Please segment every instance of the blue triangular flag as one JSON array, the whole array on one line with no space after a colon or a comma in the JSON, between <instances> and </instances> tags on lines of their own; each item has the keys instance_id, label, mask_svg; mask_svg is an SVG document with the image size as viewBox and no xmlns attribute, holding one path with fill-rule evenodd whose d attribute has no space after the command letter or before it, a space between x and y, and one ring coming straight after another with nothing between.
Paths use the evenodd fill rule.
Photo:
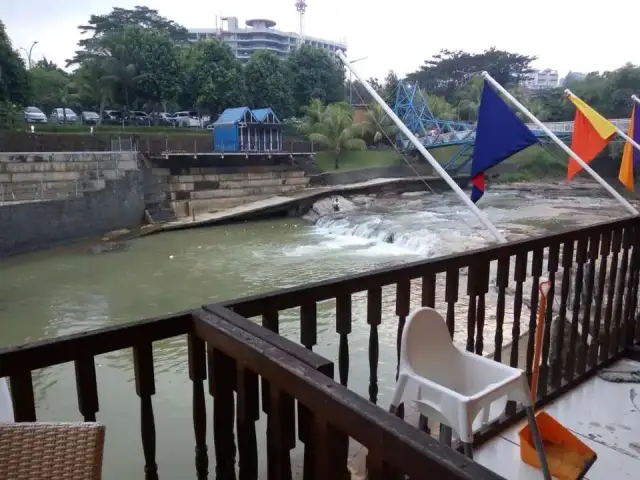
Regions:
<instances>
[{"instance_id":1,"label":"blue triangular flag","mask_svg":"<svg viewBox=\"0 0 640 480\"><path fill-rule=\"evenodd\" d=\"M484 172L494 166L518 152L538 142L537 138L531 131L516 115L485 80L479 108L473 157L471 168L471 181L473 186L471 200L476 203L482 196L484 192Z\"/></svg>"}]
</instances>

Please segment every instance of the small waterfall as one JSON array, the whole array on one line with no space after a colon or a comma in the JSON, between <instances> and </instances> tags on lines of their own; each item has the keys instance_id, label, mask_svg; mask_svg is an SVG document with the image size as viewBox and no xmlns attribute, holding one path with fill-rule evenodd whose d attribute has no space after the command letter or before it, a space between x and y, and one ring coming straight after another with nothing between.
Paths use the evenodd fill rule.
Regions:
<instances>
[{"instance_id":1,"label":"small waterfall","mask_svg":"<svg viewBox=\"0 0 640 480\"><path fill-rule=\"evenodd\" d=\"M369 216L363 217L342 215L338 214L323 216L316 221L315 227L325 235L339 237L353 237L353 239L361 239L363 244L369 244L373 247L380 247L390 252L393 248L400 254L410 253L428 257L436 254L436 247L439 241L438 235L422 229L415 231L408 231L403 226L386 219L382 216Z\"/></svg>"}]
</instances>

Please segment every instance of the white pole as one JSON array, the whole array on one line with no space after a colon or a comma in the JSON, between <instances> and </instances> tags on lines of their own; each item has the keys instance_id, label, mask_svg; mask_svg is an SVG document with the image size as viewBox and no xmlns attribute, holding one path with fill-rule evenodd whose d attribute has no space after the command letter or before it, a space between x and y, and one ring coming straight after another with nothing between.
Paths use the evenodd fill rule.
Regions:
<instances>
[{"instance_id":1,"label":"white pole","mask_svg":"<svg viewBox=\"0 0 640 480\"><path fill-rule=\"evenodd\" d=\"M631 138L624 132L621 129L614 125L617 134L631 144L636 150L640 151L640 144L639 144ZM567 95L571 96L575 96L569 89L565 89L564 93Z\"/></svg>"},{"instance_id":2,"label":"white pole","mask_svg":"<svg viewBox=\"0 0 640 480\"><path fill-rule=\"evenodd\" d=\"M506 239L487 218L448 174L431 154L426 150L424 146L398 117L388 105L359 73L347 59L342 50L337 50L336 54L346 66L367 90L374 100L378 103L394 122L398 127L409 139L417 149L467 206L497 239L499 243L506 243Z\"/></svg>"},{"instance_id":3,"label":"white pole","mask_svg":"<svg viewBox=\"0 0 640 480\"><path fill-rule=\"evenodd\" d=\"M537 118L529 111L505 89L486 72L482 72L482 77L490 83L508 99L523 113L534 123L552 140L564 151L572 158L581 165L584 170L586 171L622 205L633 215L639 215L638 211L614 189L604 180L584 161L566 145Z\"/></svg>"},{"instance_id":4,"label":"white pole","mask_svg":"<svg viewBox=\"0 0 640 480\"><path fill-rule=\"evenodd\" d=\"M631 97L633 101L640 105L640 100L636 95L632 95Z\"/></svg>"}]
</instances>

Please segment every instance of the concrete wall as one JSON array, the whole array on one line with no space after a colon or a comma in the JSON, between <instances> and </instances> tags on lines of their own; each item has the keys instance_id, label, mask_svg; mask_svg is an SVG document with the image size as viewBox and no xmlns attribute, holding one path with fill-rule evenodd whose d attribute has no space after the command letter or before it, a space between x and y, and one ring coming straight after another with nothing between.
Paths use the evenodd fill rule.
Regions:
<instances>
[{"instance_id":1,"label":"concrete wall","mask_svg":"<svg viewBox=\"0 0 640 480\"><path fill-rule=\"evenodd\" d=\"M420 175L429 176L433 175L433 170L431 166L422 164L413 166L414 170L405 164L386 167L379 167L354 171L334 172L328 172L317 175L311 176L311 185L343 185L363 182L375 179L384 178L407 178L416 177L416 170Z\"/></svg>"},{"instance_id":2,"label":"concrete wall","mask_svg":"<svg viewBox=\"0 0 640 480\"><path fill-rule=\"evenodd\" d=\"M116 229L139 226L144 214L144 202L140 172L127 172L122 179L114 180L107 180L104 188L98 191L84 193L83 196L59 200L8 204L0 207L0 257L45 248L64 243L102 234Z\"/></svg>"}]
</instances>

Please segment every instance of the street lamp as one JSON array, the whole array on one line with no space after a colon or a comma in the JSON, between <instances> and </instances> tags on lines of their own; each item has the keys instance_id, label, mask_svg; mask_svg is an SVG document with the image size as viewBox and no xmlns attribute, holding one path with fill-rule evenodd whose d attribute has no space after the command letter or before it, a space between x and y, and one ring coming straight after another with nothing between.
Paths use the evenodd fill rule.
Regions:
<instances>
[{"instance_id":1,"label":"street lamp","mask_svg":"<svg viewBox=\"0 0 640 480\"><path fill-rule=\"evenodd\" d=\"M352 73L350 69L349 72L349 104L352 105ZM353 64L360 61L368 59L368 57L362 57L357 59L349 62L349 63Z\"/></svg>"},{"instance_id":2,"label":"street lamp","mask_svg":"<svg viewBox=\"0 0 640 480\"><path fill-rule=\"evenodd\" d=\"M38 41L34 41L31 46L29 50L27 51L24 47L20 47L20 50L24 51L27 56L28 64L28 68L31 69L32 64L31 59L32 51L35 45L38 44Z\"/></svg>"}]
</instances>

